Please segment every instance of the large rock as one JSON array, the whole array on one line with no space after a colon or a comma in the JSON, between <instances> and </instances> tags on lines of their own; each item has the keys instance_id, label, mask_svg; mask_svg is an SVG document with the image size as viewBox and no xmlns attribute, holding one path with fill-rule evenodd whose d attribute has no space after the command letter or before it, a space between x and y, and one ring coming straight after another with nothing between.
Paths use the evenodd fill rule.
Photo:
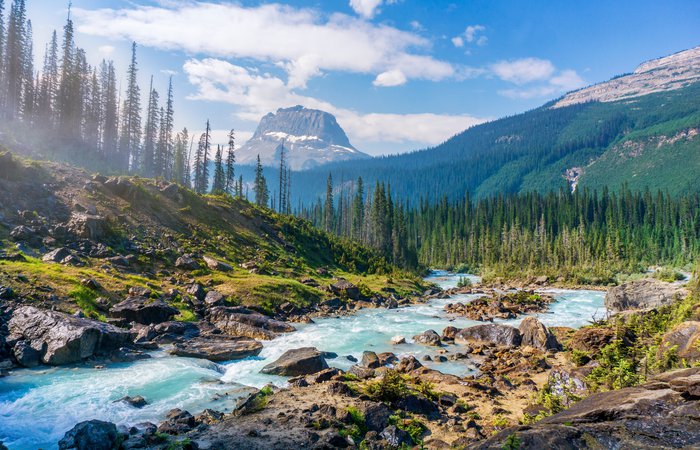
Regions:
<instances>
[{"instance_id":1,"label":"large rock","mask_svg":"<svg viewBox=\"0 0 700 450\"><path fill-rule=\"evenodd\" d=\"M617 335L614 329L605 327L585 327L579 329L574 333L569 341L568 347L573 350L581 351L593 354L597 353L601 348L611 343L617 336Z\"/></svg>"},{"instance_id":2,"label":"large rock","mask_svg":"<svg viewBox=\"0 0 700 450\"><path fill-rule=\"evenodd\" d=\"M454 339L456 344L466 344L472 342L484 342L507 346L518 346L521 342L521 335L518 329L508 325L500 324L484 324L462 329L456 333Z\"/></svg>"},{"instance_id":3,"label":"large rock","mask_svg":"<svg viewBox=\"0 0 700 450\"><path fill-rule=\"evenodd\" d=\"M161 300L154 300L139 296L130 296L125 300L113 306L109 311L109 315L114 318L119 318L127 320L129 322L135 322L146 325L164 322L171 320L179 311L175 308L168 305Z\"/></svg>"},{"instance_id":4,"label":"large rock","mask_svg":"<svg viewBox=\"0 0 700 450\"><path fill-rule=\"evenodd\" d=\"M73 449L80 450L113 450L119 448L119 444L123 440L123 436L119 433L115 424L98 420L91 420L78 423L75 427L68 431L58 443L58 449L63 450Z\"/></svg>"},{"instance_id":5,"label":"large rock","mask_svg":"<svg viewBox=\"0 0 700 450\"><path fill-rule=\"evenodd\" d=\"M195 270L200 268L200 265L194 257L194 256L190 254L186 254L177 258L175 265L177 268L185 270Z\"/></svg>"},{"instance_id":6,"label":"large rock","mask_svg":"<svg viewBox=\"0 0 700 450\"><path fill-rule=\"evenodd\" d=\"M267 365L261 370L261 373L284 376L295 376L313 374L329 367L323 357L323 353L312 347L306 347L286 351L283 355L274 362Z\"/></svg>"},{"instance_id":7,"label":"large rock","mask_svg":"<svg viewBox=\"0 0 700 450\"><path fill-rule=\"evenodd\" d=\"M700 448L700 409L697 404L700 393L700 368L692 368L665 373L640 386L595 394L575 404L570 408L530 426L521 426L507 429L473 447L477 449L502 449L510 435L516 435L523 449L543 449L547 448L576 449L610 448L621 449Z\"/></svg>"},{"instance_id":8,"label":"large rock","mask_svg":"<svg viewBox=\"0 0 700 450\"><path fill-rule=\"evenodd\" d=\"M218 329L227 334L234 336L243 336L255 339L270 340L275 338L278 333L290 332L295 331L294 327L284 322L273 319L266 316L241 307L215 307L210 310L208 314L208 320Z\"/></svg>"},{"instance_id":9,"label":"large rock","mask_svg":"<svg viewBox=\"0 0 700 450\"><path fill-rule=\"evenodd\" d=\"M664 282L653 279L644 279L626 283L609 289L605 298L605 306L612 312L618 312L632 310L642 310L654 308L672 303L676 299L681 298L687 295L687 291L676 284Z\"/></svg>"},{"instance_id":10,"label":"large rock","mask_svg":"<svg viewBox=\"0 0 700 450\"><path fill-rule=\"evenodd\" d=\"M700 360L700 322L696 321L687 321L678 325L663 335L658 356L662 357L664 353L675 349L679 358L684 359L689 364Z\"/></svg>"},{"instance_id":11,"label":"large rock","mask_svg":"<svg viewBox=\"0 0 700 450\"><path fill-rule=\"evenodd\" d=\"M42 257L42 261L47 262L52 262L59 263L61 262L71 255L70 251L68 249L61 247L47 253Z\"/></svg>"},{"instance_id":12,"label":"large rock","mask_svg":"<svg viewBox=\"0 0 700 450\"><path fill-rule=\"evenodd\" d=\"M339 295L350 299L355 300L359 299L361 295L359 288L346 280L340 280L335 283L330 284L329 288L335 295Z\"/></svg>"},{"instance_id":13,"label":"large rock","mask_svg":"<svg viewBox=\"0 0 700 450\"><path fill-rule=\"evenodd\" d=\"M97 215L90 214L82 212L73 212L67 226L68 231L80 238L95 240L99 240L103 238L107 232L109 227L104 217Z\"/></svg>"},{"instance_id":14,"label":"large rock","mask_svg":"<svg viewBox=\"0 0 700 450\"><path fill-rule=\"evenodd\" d=\"M203 258L204 261L210 269L225 272L229 272L233 270L232 266L223 262L217 260L211 257L204 255Z\"/></svg>"},{"instance_id":15,"label":"large rock","mask_svg":"<svg viewBox=\"0 0 700 450\"><path fill-rule=\"evenodd\" d=\"M428 330L420 334L413 336L413 340L415 343L433 346L441 346L441 340L440 335L438 335L436 331L432 330Z\"/></svg>"},{"instance_id":16,"label":"large rock","mask_svg":"<svg viewBox=\"0 0 700 450\"><path fill-rule=\"evenodd\" d=\"M174 355L180 356L206 359L216 362L236 360L259 354L263 347L261 343L249 338L211 335L209 336L201 336L174 343L174 347L169 352Z\"/></svg>"},{"instance_id":17,"label":"large rock","mask_svg":"<svg viewBox=\"0 0 700 450\"><path fill-rule=\"evenodd\" d=\"M521 345L529 346L543 350L559 350L561 347L554 334L550 332L544 324L534 317L530 316L525 318L520 324L519 329L522 338L521 341Z\"/></svg>"},{"instance_id":18,"label":"large rock","mask_svg":"<svg viewBox=\"0 0 700 450\"><path fill-rule=\"evenodd\" d=\"M43 363L53 365L70 364L97 355L105 354L117 349L131 341L131 335L128 331L100 322L84 318L77 317L58 312L40 309L32 306L23 306L14 310L8 324L9 335L8 342L16 343L23 340L28 342L31 347L39 352Z\"/></svg>"}]
</instances>

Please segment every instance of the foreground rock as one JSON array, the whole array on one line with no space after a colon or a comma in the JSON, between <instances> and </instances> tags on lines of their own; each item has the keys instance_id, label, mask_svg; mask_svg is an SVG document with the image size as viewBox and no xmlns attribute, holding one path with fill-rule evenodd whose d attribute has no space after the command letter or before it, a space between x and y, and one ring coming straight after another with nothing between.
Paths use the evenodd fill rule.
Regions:
<instances>
[{"instance_id":1,"label":"foreground rock","mask_svg":"<svg viewBox=\"0 0 700 450\"><path fill-rule=\"evenodd\" d=\"M307 347L303 348L287 350L282 356L275 361L262 368L261 373L274 375L287 376L296 376L312 374L328 368L328 366L323 356L323 353L312 347Z\"/></svg>"},{"instance_id":2,"label":"foreground rock","mask_svg":"<svg viewBox=\"0 0 700 450\"><path fill-rule=\"evenodd\" d=\"M146 325L161 323L171 320L179 311L175 308L171 307L161 300L154 300L139 296L132 296L110 308L109 313L111 317L124 319L129 322L134 322Z\"/></svg>"},{"instance_id":3,"label":"foreground rock","mask_svg":"<svg viewBox=\"0 0 700 450\"><path fill-rule=\"evenodd\" d=\"M467 344L473 342L481 342L490 343L507 346L519 346L521 342L521 335L518 329L508 325L498 324L485 324L462 329L454 334L454 340L456 344Z\"/></svg>"},{"instance_id":4,"label":"foreground rock","mask_svg":"<svg viewBox=\"0 0 700 450\"><path fill-rule=\"evenodd\" d=\"M15 309L8 323L9 335L7 341L13 346L22 341L26 342L32 349L37 350L40 361L46 364L55 365L74 363L93 356L104 355L118 349L131 342L131 335L128 331L103 323L85 318L81 318L54 311L45 310L30 306L24 306Z\"/></svg>"},{"instance_id":5,"label":"foreground rock","mask_svg":"<svg viewBox=\"0 0 700 450\"><path fill-rule=\"evenodd\" d=\"M658 357L662 357L663 353L670 351L673 349L677 352L678 357L690 364L700 361L700 321L687 321L678 325L663 335L658 354Z\"/></svg>"},{"instance_id":6,"label":"foreground rock","mask_svg":"<svg viewBox=\"0 0 700 450\"><path fill-rule=\"evenodd\" d=\"M278 336L276 333L283 333L295 331L294 327L284 322L272 319L266 316L242 307L214 307L209 311L208 320L218 329L227 334L234 336L243 336L255 339L270 340Z\"/></svg>"},{"instance_id":7,"label":"foreground rock","mask_svg":"<svg viewBox=\"0 0 700 450\"><path fill-rule=\"evenodd\" d=\"M112 450L119 447L120 442L123 440L123 436L119 433L115 424L98 420L90 420L78 424L66 433L64 437L59 442L57 447L61 450L73 449L82 450Z\"/></svg>"},{"instance_id":8,"label":"foreground rock","mask_svg":"<svg viewBox=\"0 0 700 450\"><path fill-rule=\"evenodd\" d=\"M519 331L521 335L521 345L530 346L542 350L557 350L562 349L555 335L549 331L547 327L534 317L526 317L521 323L519 327Z\"/></svg>"},{"instance_id":9,"label":"foreground rock","mask_svg":"<svg viewBox=\"0 0 700 450\"><path fill-rule=\"evenodd\" d=\"M697 407L700 396L700 367L669 372L656 377L644 385L592 395L564 411L542 420L535 425L510 428L473 447L479 449L504 449L509 436L516 435L522 449L577 448L617 448L621 449L698 448L700 444L700 412Z\"/></svg>"},{"instance_id":10,"label":"foreground rock","mask_svg":"<svg viewBox=\"0 0 700 450\"><path fill-rule=\"evenodd\" d=\"M495 293L490 296L485 296L467 303L453 303L447 304L444 308L447 313L460 315L466 317L471 320L484 321L491 321L494 319L512 319L524 314L528 314L545 312L554 300L552 296L531 291L522 290L505 294Z\"/></svg>"},{"instance_id":11,"label":"foreground rock","mask_svg":"<svg viewBox=\"0 0 700 450\"><path fill-rule=\"evenodd\" d=\"M174 343L174 347L168 352L174 355L178 356L200 358L216 362L235 360L258 355L263 347L261 343L253 339L244 337L234 337L211 335L213 336L201 336Z\"/></svg>"},{"instance_id":12,"label":"foreground rock","mask_svg":"<svg viewBox=\"0 0 700 450\"><path fill-rule=\"evenodd\" d=\"M608 290L605 299L605 305L612 313L633 310L642 310L654 308L672 303L675 300L683 297L688 294L685 289L675 284L660 281L653 279L644 279L626 283L612 288Z\"/></svg>"},{"instance_id":13,"label":"foreground rock","mask_svg":"<svg viewBox=\"0 0 700 450\"><path fill-rule=\"evenodd\" d=\"M413 336L413 341L416 343L432 346L441 346L442 342L439 334L433 330L428 330L420 334Z\"/></svg>"}]
</instances>

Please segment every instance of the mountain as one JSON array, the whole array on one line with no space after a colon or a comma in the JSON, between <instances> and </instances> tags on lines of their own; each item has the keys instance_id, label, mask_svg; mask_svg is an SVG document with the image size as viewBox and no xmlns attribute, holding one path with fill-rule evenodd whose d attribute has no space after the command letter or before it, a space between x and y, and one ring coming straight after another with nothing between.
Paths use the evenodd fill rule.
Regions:
<instances>
[{"instance_id":1,"label":"mountain","mask_svg":"<svg viewBox=\"0 0 700 450\"><path fill-rule=\"evenodd\" d=\"M359 175L370 188L377 181L390 182L392 194L415 204L422 198L434 201L444 196L450 199L463 198L468 191L474 197L485 197L505 193L589 188L618 190L624 182L632 189L664 190L672 194L700 191L700 179L696 176L700 163L700 47L641 64L633 73L571 93L531 111L475 126L432 148L394 156L334 164L299 175L294 194L306 201L314 200L324 193L326 176L331 172L334 180L355 180ZM352 191L353 184L347 181L345 187Z\"/></svg>"},{"instance_id":2,"label":"mountain","mask_svg":"<svg viewBox=\"0 0 700 450\"><path fill-rule=\"evenodd\" d=\"M262 118L252 138L236 152L237 161L241 164L254 164L259 154L263 166L275 166L279 165L281 148L285 148L287 152L287 162L293 170L309 169L324 164L341 161L365 159L370 157L355 149L333 115L323 111L295 106L287 109L278 109L276 113L269 113Z\"/></svg>"}]
</instances>

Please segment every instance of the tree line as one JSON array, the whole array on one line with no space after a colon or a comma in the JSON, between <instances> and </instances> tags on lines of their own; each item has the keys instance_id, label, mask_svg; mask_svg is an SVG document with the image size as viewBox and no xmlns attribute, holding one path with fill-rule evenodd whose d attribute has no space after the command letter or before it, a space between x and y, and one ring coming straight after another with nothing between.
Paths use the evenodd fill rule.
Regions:
<instances>
[{"instance_id":1,"label":"tree line","mask_svg":"<svg viewBox=\"0 0 700 450\"><path fill-rule=\"evenodd\" d=\"M659 191L632 192L625 184L615 193L605 188L600 192L583 189L572 192L563 188L557 192L510 194L474 199L468 194L455 202L443 197L438 203L420 199L415 206L393 200L390 186L378 183L366 195L362 178L358 178L351 190L344 186L335 191L329 175L325 200L301 211L301 215L317 226L339 235L357 240L379 249L388 260L403 267L416 268L421 266L455 268L476 271L485 271L501 276L532 273L573 278L588 282L595 278L602 283L618 272L636 272L657 264L672 264L678 266L693 262L700 254L700 195L692 194L678 197Z\"/></svg>"}]
</instances>

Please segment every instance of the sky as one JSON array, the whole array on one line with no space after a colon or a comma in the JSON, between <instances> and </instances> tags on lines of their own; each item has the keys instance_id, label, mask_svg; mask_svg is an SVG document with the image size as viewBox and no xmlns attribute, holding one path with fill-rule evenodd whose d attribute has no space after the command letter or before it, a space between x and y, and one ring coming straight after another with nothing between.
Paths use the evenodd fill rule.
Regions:
<instances>
[{"instance_id":1,"label":"sky","mask_svg":"<svg viewBox=\"0 0 700 450\"><path fill-rule=\"evenodd\" d=\"M631 71L641 62L700 45L700 0L589 0L584 2L569 0L474 0L452 1L381 0L218 1L172 0L73 0L71 14L75 24L77 45L85 49L90 63L96 65L104 58L114 60L122 81L129 61L131 41L136 41L140 83L145 97L151 75L162 99L170 76L174 83L176 127L200 132L209 118L217 141L225 142L228 129L235 128L239 145L251 136L260 118L270 111L299 104L333 113L357 149L373 155L398 153L433 146L474 124L532 109L565 93ZM43 60L43 49L54 28L60 32L67 15L67 3L55 0L27 0L28 16L33 23L37 64Z\"/></svg>"}]
</instances>

